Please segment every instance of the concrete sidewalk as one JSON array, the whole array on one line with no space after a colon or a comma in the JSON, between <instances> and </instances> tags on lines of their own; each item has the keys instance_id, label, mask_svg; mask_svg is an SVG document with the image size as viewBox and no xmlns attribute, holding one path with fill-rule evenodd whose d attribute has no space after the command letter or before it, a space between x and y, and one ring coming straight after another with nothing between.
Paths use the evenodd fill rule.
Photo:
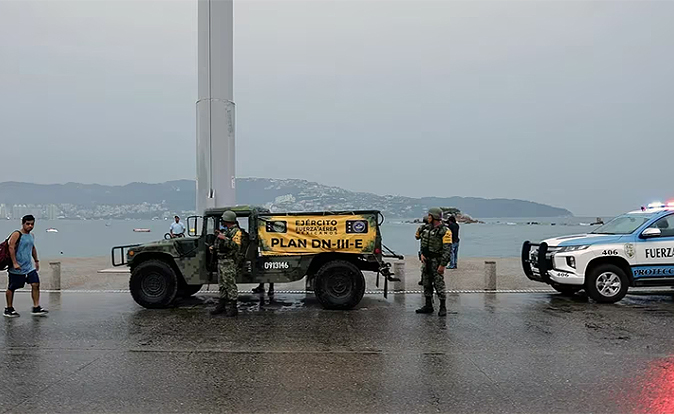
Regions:
<instances>
[{"instance_id":1,"label":"concrete sidewalk","mask_svg":"<svg viewBox=\"0 0 674 414\"><path fill-rule=\"evenodd\" d=\"M481 290L485 288L484 276L485 268L485 261L495 261L497 268L497 289L550 289L547 285L528 280L523 273L518 258L460 258L459 263L459 269L446 271L447 290ZM126 267L111 268L110 257L98 257L94 258L61 258L61 289L96 290L109 290L128 289L129 275ZM418 290L422 288L417 284L420 279L420 262L416 256L407 256L404 261L406 276L405 290ZM44 259L42 269L40 273L44 289L52 288L51 277L51 271L47 265L49 261ZM302 280L297 282L276 285L276 290L305 290L305 282ZM367 290L376 290L376 274L366 274ZM243 284L238 286L241 291L247 291L257 285ZM0 274L0 283L6 283L6 274ZM383 288L383 277L380 281L379 289ZM393 291L393 285L389 283L389 289ZM218 286L212 286L214 290Z\"/></svg>"}]
</instances>

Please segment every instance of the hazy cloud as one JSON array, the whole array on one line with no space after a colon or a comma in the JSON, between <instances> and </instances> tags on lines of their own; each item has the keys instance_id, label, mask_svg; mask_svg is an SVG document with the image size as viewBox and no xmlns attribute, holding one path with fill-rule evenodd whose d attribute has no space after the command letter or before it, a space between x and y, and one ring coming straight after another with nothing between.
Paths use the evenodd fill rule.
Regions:
<instances>
[{"instance_id":1,"label":"hazy cloud","mask_svg":"<svg viewBox=\"0 0 674 414\"><path fill-rule=\"evenodd\" d=\"M667 2L498 1L235 1L235 100L237 104L237 169L238 175L308 179L356 190L407 195L468 196L523 198L569 208L577 214L610 214L633 208L654 198L673 197L669 168L674 142L669 136L674 124L669 112L674 100L672 80L674 35L674 4ZM157 182L195 176L195 118L197 50L197 1L0 1L0 141L4 150L0 181L127 183L131 181Z\"/></svg>"}]
</instances>

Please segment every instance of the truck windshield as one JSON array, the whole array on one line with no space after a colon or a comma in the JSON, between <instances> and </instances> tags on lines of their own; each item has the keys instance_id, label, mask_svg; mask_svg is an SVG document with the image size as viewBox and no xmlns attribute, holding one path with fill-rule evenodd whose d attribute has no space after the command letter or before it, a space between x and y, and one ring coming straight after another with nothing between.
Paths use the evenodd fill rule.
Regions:
<instances>
[{"instance_id":1,"label":"truck windshield","mask_svg":"<svg viewBox=\"0 0 674 414\"><path fill-rule=\"evenodd\" d=\"M591 234L614 234L618 235L631 234L642 225L648 221L653 216L650 214L626 214L617 217L604 225L591 232Z\"/></svg>"}]
</instances>

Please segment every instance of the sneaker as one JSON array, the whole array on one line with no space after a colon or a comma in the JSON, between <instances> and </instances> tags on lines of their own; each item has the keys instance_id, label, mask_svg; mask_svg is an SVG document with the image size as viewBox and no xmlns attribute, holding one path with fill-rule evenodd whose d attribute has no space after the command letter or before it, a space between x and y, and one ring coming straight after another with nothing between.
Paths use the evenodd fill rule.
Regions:
<instances>
[{"instance_id":1,"label":"sneaker","mask_svg":"<svg viewBox=\"0 0 674 414\"><path fill-rule=\"evenodd\" d=\"M38 307L33 307L31 314L35 316L45 316L48 314L48 310L44 309L40 306L36 306Z\"/></svg>"},{"instance_id":2,"label":"sneaker","mask_svg":"<svg viewBox=\"0 0 674 414\"><path fill-rule=\"evenodd\" d=\"M17 313L13 307L9 308L5 308L4 312L4 316L7 317L11 318L15 317L19 317L20 315L21 314Z\"/></svg>"}]
</instances>

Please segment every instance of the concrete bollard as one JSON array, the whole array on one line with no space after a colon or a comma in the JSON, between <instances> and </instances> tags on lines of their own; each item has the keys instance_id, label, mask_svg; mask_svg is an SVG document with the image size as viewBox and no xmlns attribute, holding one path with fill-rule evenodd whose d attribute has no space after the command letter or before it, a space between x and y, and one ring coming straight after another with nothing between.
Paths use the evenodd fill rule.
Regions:
<instances>
[{"instance_id":1,"label":"concrete bollard","mask_svg":"<svg viewBox=\"0 0 674 414\"><path fill-rule=\"evenodd\" d=\"M50 290L61 290L61 262L49 262L51 269L51 275Z\"/></svg>"},{"instance_id":2,"label":"concrete bollard","mask_svg":"<svg viewBox=\"0 0 674 414\"><path fill-rule=\"evenodd\" d=\"M485 290L496 290L497 286L496 279L496 261L485 261Z\"/></svg>"},{"instance_id":3,"label":"concrete bollard","mask_svg":"<svg viewBox=\"0 0 674 414\"><path fill-rule=\"evenodd\" d=\"M396 292L401 292L406 290L405 281L405 261L397 261L393 263L393 269L394 277L395 277L401 280L393 282L393 290Z\"/></svg>"}]
</instances>

